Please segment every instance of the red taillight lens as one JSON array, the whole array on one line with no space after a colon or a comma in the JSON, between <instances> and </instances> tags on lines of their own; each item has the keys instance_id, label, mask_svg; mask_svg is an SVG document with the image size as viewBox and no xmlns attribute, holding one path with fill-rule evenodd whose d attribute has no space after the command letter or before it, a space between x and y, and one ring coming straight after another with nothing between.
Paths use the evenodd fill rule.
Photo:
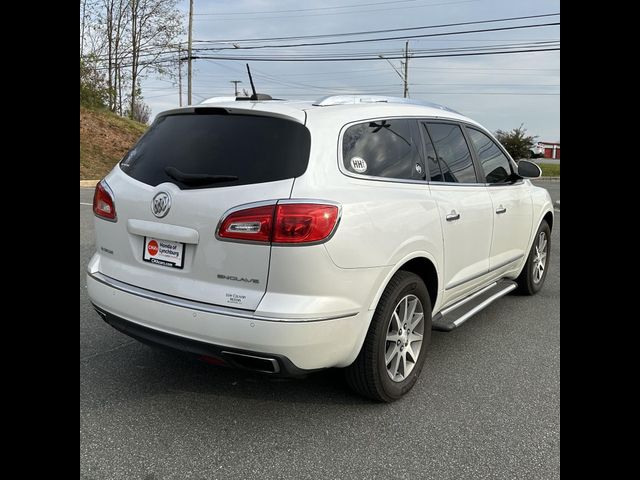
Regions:
<instances>
[{"instance_id":1,"label":"red taillight lens","mask_svg":"<svg viewBox=\"0 0 640 480\"><path fill-rule=\"evenodd\" d=\"M233 240L247 240L267 243L271 242L278 243L300 244L317 242L326 239L333 231L337 223L339 211L337 206L323 204L301 203L286 203L282 204L250 208L233 212L224 219L219 228L217 234L219 238Z\"/></svg>"},{"instance_id":2,"label":"red taillight lens","mask_svg":"<svg viewBox=\"0 0 640 480\"><path fill-rule=\"evenodd\" d=\"M320 241L329 236L335 227L338 217L338 208L332 205L301 203L293 203L291 204L280 204L276 206L276 214L275 225L272 240L275 243L308 243Z\"/></svg>"},{"instance_id":3,"label":"red taillight lens","mask_svg":"<svg viewBox=\"0 0 640 480\"><path fill-rule=\"evenodd\" d=\"M261 242L270 242L275 205L256 207L242 210L232 213L224 219L218 230L218 236L225 239L246 240Z\"/></svg>"},{"instance_id":4,"label":"red taillight lens","mask_svg":"<svg viewBox=\"0 0 640 480\"><path fill-rule=\"evenodd\" d=\"M97 184L94 192L93 205L93 211L95 215L101 218L112 221L116 221L117 219L115 205L113 197L109 187L103 180Z\"/></svg>"}]
</instances>

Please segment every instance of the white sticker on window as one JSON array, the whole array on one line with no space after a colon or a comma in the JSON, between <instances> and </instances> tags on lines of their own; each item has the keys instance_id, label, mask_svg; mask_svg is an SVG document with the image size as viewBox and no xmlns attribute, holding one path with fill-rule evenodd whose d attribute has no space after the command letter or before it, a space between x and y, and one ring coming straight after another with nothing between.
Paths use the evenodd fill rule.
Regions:
<instances>
[{"instance_id":1,"label":"white sticker on window","mask_svg":"<svg viewBox=\"0 0 640 480\"><path fill-rule=\"evenodd\" d=\"M367 168L367 164L365 160L360 157L351 157L350 163L351 167L354 171L358 173L362 173L366 172Z\"/></svg>"}]
</instances>

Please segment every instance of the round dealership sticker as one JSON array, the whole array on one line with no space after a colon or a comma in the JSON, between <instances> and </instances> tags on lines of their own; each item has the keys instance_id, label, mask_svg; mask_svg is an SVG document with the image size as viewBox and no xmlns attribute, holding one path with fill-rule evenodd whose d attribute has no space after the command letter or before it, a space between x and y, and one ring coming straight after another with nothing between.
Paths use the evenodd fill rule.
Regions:
<instances>
[{"instance_id":1,"label":"round dealership sticker","mask_svg":"<svg viewBox=\"0 0 640 480\"><path fill-rule=\"evenodd\" d=\"M360 157L351 157L350 163L351 167L354 171L358 173L362 173L366 171L367 169L367 164L365 160Z\"/></svg>"},{"instance_id":2,"label":"round dealership sticker","mask_svg":"<svg viewBox=\"0 0 640 480\"><path fill-rule=\"evenodd\" d=\"M155 256L158 252L158 243L154 240L152 240L148 243L147 248L148 252L151 256Z\"/></svg>"}]
</instances>

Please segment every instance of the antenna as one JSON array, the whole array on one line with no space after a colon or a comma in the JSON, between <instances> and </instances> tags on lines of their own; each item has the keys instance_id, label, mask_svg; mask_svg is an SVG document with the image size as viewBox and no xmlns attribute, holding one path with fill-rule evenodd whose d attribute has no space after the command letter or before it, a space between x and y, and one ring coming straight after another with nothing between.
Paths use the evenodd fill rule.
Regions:
<instances>
[{"instance_id":1,"label":"antenna","mask_svg":"<svg viewBox=\"0 0 640 480\"><path fill-rule=\"evenodd\" d=\"M251 95L250 100L272 100L272 97L268 95L264 94L260 94L256 93L256 90L253 81L248 62L246 65L249 78L253 94Z\"/></svg>"},{"instance_id":2,"label":"antenna","mask_svg":"<svg viewBox=\"0 0 640 480\"><path fill-rule=\"evenodd\" d=\"M248 62L246 65L249 78L253 94L252 97L256 97L257 99L257 96L251 73L250 68Z\"/></svg>"}]
</instances>

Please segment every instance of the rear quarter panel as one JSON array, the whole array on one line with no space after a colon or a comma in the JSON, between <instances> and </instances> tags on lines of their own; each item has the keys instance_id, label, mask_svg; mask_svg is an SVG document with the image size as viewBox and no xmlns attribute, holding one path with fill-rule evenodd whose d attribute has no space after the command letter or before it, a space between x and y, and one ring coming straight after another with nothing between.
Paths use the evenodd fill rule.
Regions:
<instances>
[{"instance_id":1,"label":"rear quarter panel","mask_svg":"<svg viewBox=\"0 0 640 480\"><path fill-rule=\"evenodd\" d=\"M350 121L330 121L322 116L309 116L308 126L312 134L311 156L307 173L295 180L291 198L315 198L335 201L342 205L342 214L340 222L334 236L324 245L331 259L340 269L370 269L384 267L388 275L403 263L417 256L429 258L440 273L443 258L441 225L436 202L430 198L429 185L367 180L347 176L339 170L339 140L343 127ZM370 308L375 308L375 300L390 277L385 274L367 294Z\"/></svg>"}]
</instances>

